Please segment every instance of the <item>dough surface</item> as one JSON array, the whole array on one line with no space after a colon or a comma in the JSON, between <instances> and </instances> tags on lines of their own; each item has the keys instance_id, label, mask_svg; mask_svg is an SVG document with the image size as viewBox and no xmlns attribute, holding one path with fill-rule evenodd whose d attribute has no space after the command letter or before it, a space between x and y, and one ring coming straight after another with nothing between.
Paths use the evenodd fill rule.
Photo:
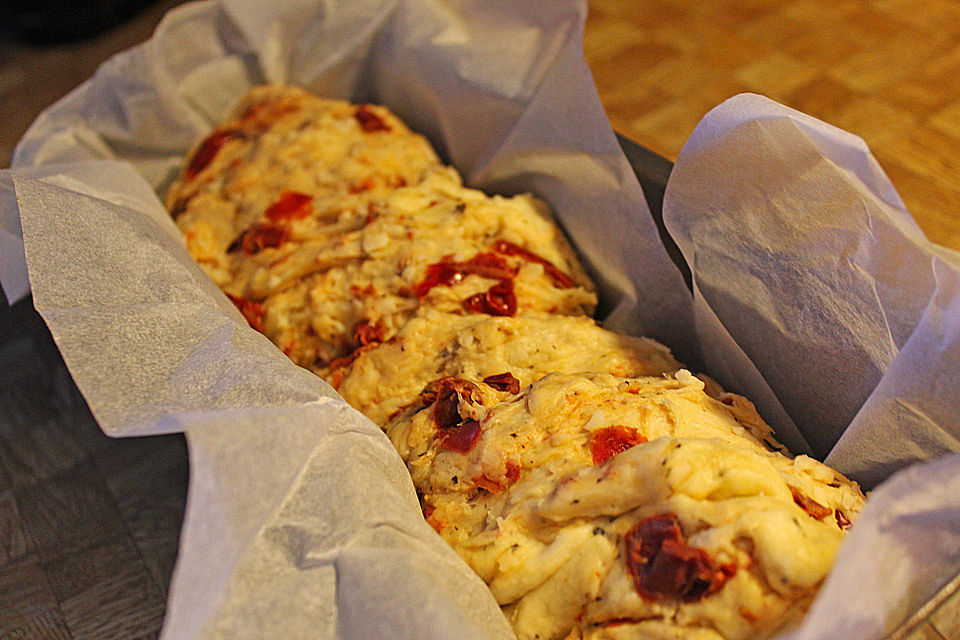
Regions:
<instances>
[{"instance_id":1,"label":"dough surface","mask_svg":"<svg viewBox=\"0 0 960 640\"><path fill-rule=\"evenodd\" d=\"M427 310L406 323L393 340L361 354L345 369L338 390L349 403L380 425L385 424L390 415L413 402L428 383L446 377L463 379L478 383L489 378L502 387L514 383L519 390L550 373L598 372L620 377L653 376L677 371L681 366L664 346L650 339L628 336L605 330L588 317L540 314L515 317L463 316Z\"/></svg>"},{"instance_id":2,"label":"dough surface","mask_svg":"<svg viewBox=\"0 0 960 640\"><path fill-rule=\"evenodd\" d=\"M195 147L180 178L168 192L167 204L185 237L190 253L213 280L232 298L253 326L265 334L295 362L325 376L334 362L365 346L391 338L422 306L452 313L481 313L507 316L532 312L590 315L596 303L594 289L545 204L527 193L511 197L491 196L463 186L456 170L442 165L429 144L383 107L316 98L296 88L268 86L252 89L226 122Z\"/></svg>"},{"instance_id":3,"label":"dough surface","mask_svg":"<svg viewBox=\"0 0 960 640\"><path fill-rule=\"evenodd\" d=\"M225 122L195 147L166 201L192 255L250 322L296 363L326 377L351 404L383 427L410 471L427 520L489 586L521 640L744 640L767 637L801 617L827 574L842 538L865 500L856 484L811 458L786 456L750 402L684 370L662 344L603 330L590 317L597 301L593 286L545 204L531 195L490 196L464 186L456 170L443 166L428 142L383 107L316 98L295 87L254 87Z\"/></svg>"},{"instance_id":4,"label":"dough surface","mask_svg":"<svg viewBox=\"0 0 960 640\"><path fill-rule=\"evenodd\" d=\"M521 638L723 638L743 640L768 636L803 613L828 572L845 529L862 507L863 498L855 484L807 456L791 459L765 446L770 434L754 411L742 402L721 401L705 394L702 382L682 369L672 377L623 379L605 374L550 374L517 395L447 378L422 400L389 422L386 430L412 473L427 519L489 585ZM666 553L655 544L665 528L671 533Z\"/></svg>"}]
</instances>

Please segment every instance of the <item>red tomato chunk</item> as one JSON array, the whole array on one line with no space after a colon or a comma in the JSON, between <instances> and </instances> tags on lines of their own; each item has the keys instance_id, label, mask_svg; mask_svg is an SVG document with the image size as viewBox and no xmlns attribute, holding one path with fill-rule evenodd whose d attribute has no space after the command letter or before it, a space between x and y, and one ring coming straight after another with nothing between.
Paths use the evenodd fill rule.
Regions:
<instances>
[{"instance_id":1,"label":"red tomato chunk","mask_svg":"<svg viewBox=\"0 0 960 640\"><path fill-rule=\"evenodd\" d=\"M283 191L276 202L269 206L265 212L265 217L272 222L278 222L286 220L302 219L312 215L312 196L303 193L292 191Z\"/></svg>"},{"instance_id":2,"label":"red tomato chunk","mask_svg":"<svg viewBox=\"0 0 960 640\"><path fill-rule=\"evenodd\" d=\"M687 545L684 538L677 515L670 513L663 513L642 520L627 533L624 539L626 550L626 562L637 592L646 600L679 600L685 602L696 602L707 596L720 590L724 583L737 571L734 566L721 566L705 550Z\"/></svg>"},{"instance_id":3,"label":"red tomato chunk","mask_svg":"<svg viewBox=\"0 0 960 640\"><path fill-rule=\"evenodd\" d=\"M590 438L592 460L595 465L601 464L610 458L638 444L647 442L646 437L634 429L621 425L616 425L596 430Z\"/></svg>"}]
</instances>

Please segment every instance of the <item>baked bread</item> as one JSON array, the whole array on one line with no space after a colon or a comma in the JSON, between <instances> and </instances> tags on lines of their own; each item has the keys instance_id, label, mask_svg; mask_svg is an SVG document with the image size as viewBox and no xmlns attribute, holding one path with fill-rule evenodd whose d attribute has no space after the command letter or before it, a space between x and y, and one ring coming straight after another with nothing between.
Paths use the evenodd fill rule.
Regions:
<instances>
[{"instance_id":1,"label":"baked bread","mask_svg":"<svg viewBox=\"0 0 960 640\"><path fill-rule=\"evenodd\" d=\"M179 179L168 192L167 202L193 257L242 310L247 319L298 364L325 376L334 362L359 348L388 339L423 305L454 313L476 312L504 316L533 311L582 315L591 313L596 301L593 287L543 203L529 195L501 198L463 187L455 170L442 166L428 143L382 107L315 98L293 87L259 87L250 92L227 121L195 147Z\"/></svg>"},{"instance_id":2,"label":"baked bread","mask_svg":"<svg viewBox=\"0 0 960 640\"><path fill-rule=\"evenodd\" d=\"M681 366L664 346L650 339L623 335L603 329L588 317L540 314L514 317L493 317L475 314L457 315L427 309L406 323L393 339L374 349L363 352L351 363L339 369L331 376L343 398L378 424L384 425L391 415L414 402L428 383L444 378L455 378L517 392L549 373L597 372L622 377L653 376L677 371Z\"/></svg>"},{"instance_id":3,"label":"baked bread","mask_svg":"<svg viewBox=\"0 0 960 640\"><path fill-rule=\"evenodd\" d=\"M436 188L436 181L429 180L420 185L401 188L374 203L377 214L360 229L342 235L311 259L325 266L293 286L260 301L263 311L263 331L296 362L325 376L337 359L349 356L356 348L390 339L419 309L434 309L450 314L480 313L491 316L510 316L535 312L577 315L590 314L596 301L592 286L544 205L530 196L490 197L470 188Z\"/></svg>"},{"instance_id":4,"label":"baked bread","mask_svg":"<svg viewBox=\"0 0 960 640\"><path fill-rule=\"evenodd\" d=\"M727 404L704 393L704 383L684 369L668 377L622 378L606 374L548 374L521 391L451 377L437 380L426 387L416 402L393 416L384 428L407 467L430 515L428 519L448 542L455 543L499 517L498 506L507 494L503 491L532 471L554 479L604 461L621 450L661 437L722 439L760 451L766 451L765 441L771 441L770 431L747 401Z\"/></svg>"},{"instance_id":5,"label":"baked bread","mask_svg":"<svg viewBox=\"0 0 960 640\"><path fill-rule=\"evenodd\" d=\"M737 640L767 637L803 614L828 571L844 532L863 505L858 486L811 458L785 456L750 402L680 368L667 349L653 341L606 332L589 318L596 302L593 286L544 204L530 195L492 197L465 187L455 169L443 166L427 142L382 107L315 98L294 87L255 87L225 122L196 146L167 200L192 255L249 320L295 362L327 378L357 408L383 426L410 471L428 521L489 585L520 639Z\"/></svg>"},{"instance_id":6,"label":"baked bread","mask_svg":"<svg viewBox=\"0 0 960 640\"><path fill-rule=\"evenodd\" d=\"M227 119L193 148L178 180L168 190L166 203L186 239L191 255L219 286L233 295L258 299L289 285L294 279L310 273L313 267L304 260L275 280L261 273L305 243L326 241L363 226L371 199L390 193L398 186L417 184L436 172L457 185L461 181L453 168L444 167L425 138L410 131L403 122L382 107L318 98L292 86L258 86L246 94Z\"/></svg>"},{"instance_id":7,"label":"baked bread","mask_svg":"<svg viewBox=\"0 0 960 640\"><path fill-rule=\"evenodd\" d=\"M487 583L509 617L520 640L574 638L676 638L731 639L764 638L803 613L828 571L844 531L864 502L856 485L805 455L792 459L768 448L770 433L747 400L727 394L723 401L707 396L701 381L682 369L673 377L622 379L607 375L549 374L518 394L448 378L429 386L419 403L394 417L385 428L410 470L428 521ZM668 538L672 546L665 552L658 547Z\"/></svg>"}]
</instances>

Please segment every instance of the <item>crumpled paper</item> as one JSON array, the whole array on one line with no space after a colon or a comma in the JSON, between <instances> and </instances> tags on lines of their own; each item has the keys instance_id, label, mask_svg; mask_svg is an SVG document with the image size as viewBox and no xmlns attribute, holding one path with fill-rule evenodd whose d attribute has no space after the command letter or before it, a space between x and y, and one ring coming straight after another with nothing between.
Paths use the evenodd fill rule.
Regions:
<instances>
[{"instance_id":1,"label":"crumpled paper","mask_svg":"<svg viewBox=\"0 0 960 640\"><path fill-rule=\"evenodd\" d=\"M694 273L694 310L704 365L720 382L754 400L779 433L799 433L817 456L870 488L912 463L937 460L908 468L875 491L844 544L838 562L801 628L785 636L791 640L880 638L891 622L910 614L960 571L960 455L960 425L960 255L926 240L862 139L756 95L741 95L727 101L706 115L684 146L670 178L664 200L664 221Z\"/></svg>"},{"instance_id":2,"label":"crumpled paper","mask_svg":"<svg viewBox=\"0 0 960 640\"><path fill-rule=\"evenodd\" d=\"M486 588L422 521L407 473L380 430L341 401L327 384L295 366L253 329L193 263L156 196L168 186L189 146L218 122L246 88L260 82L293 82L326 96L385 103L431 140L474 186L505 194L531 190L549 202L599 282L608 326L661 339L686 361L701 362L728 387L749 394L794 452L814 451L863 481L877 482L908 463L960 448L956 446L957 278L956 254L927 244L859 140L757 97L738 97L709 114L684 149L668 187L663 216L694 271L696 291L692 299L661 244L642 193L606 121L582 55L583 3L507 3L406 1L260 3L226 0L186 5L170 13L150 41L105 63L92 80L43 113L17 148L13 171L0 173L0 281L11 300L26 292L26 271L35 301L100 425L110 436L185 431L189 443L191 476L187 511L163 638L507 638L512 634ZM812 612L790 639L874 638L960 569L960 494L949 490L960 476L960 459L948 457L897 476L873 495Z\"/></svg>"}]
</instances>

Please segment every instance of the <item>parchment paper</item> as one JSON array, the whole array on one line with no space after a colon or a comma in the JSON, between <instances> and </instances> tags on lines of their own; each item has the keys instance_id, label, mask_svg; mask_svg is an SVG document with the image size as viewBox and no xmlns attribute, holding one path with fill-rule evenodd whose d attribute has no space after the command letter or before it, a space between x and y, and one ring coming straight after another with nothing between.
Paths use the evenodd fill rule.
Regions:
<instances>
[{"instance_id":1,"label":"parchment paper","mask_svg":"<svg viewBox=\"0 0 960 640\"><path fill-rule=\"evenodd\" d=\"M875 491L844 544L836 566L801 629L787 635L791 640L879 638L892 621L907 616L960 570L960 455L960 426L960 274L957 253L928 243L861 139L759 96L743 95L728 100L706 116L684 146L670 178L664 200L664 221L694 272L694 310L705 367L723 383L753 399L771 421L790 420L819 457L871 489L895 471L925 459L938 461L910 468Z\"/></svg>"},{"instance_id":2,"label":"parchment paper","mask_svg":"<svg viewBox=\"0 0 960 640\"><path fill-rule=\"evenodd\" d=\"M423 522L409 478L381 431L342 402L327 384L295 366L252 329L194 264L158 200L192 142L209 130L248 86L264 81L293 82L324 95L385 103L431 139L472 185L504 194L530 189L551 204L600 283L608 326L659 338L689 363L703 361L729 388L749 392L794 452L828 453L840 469L872 482L911 462L956 449L956 257L925 242L885 178L855 138L750 96L725 104L705 120L683 152L669 186L664 215L695 273L696 296L691 298L659 240L638 185L605 119L582 54L583 4L400 1L256 3L227 0L186 5L169 14L150 41L107 62L92 79L42 115L17 147L13 171L0 173L0 280L11 300L25 292L26 266L36 306L50 327L72 374L105 432L119 436L183 430L189 442L191 471L188 507L163 638L501 638L511 634L486 588ZM902 475L872 497L821 597L797 638L871 638L960 567L960 507L955 490L960 460L948 458ZM861 584L867 566L881 570L899 558L896 576ZM837 611L861 624L836 636Z\"/></svg>"}]
</instances>

